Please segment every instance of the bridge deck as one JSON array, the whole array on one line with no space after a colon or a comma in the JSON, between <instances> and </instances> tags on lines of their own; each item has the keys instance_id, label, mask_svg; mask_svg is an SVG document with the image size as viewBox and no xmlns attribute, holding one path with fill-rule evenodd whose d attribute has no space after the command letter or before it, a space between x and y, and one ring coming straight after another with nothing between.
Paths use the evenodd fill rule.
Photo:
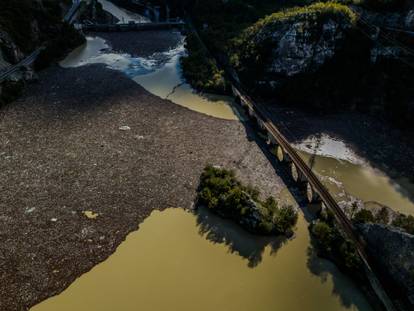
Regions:
<instances>
[{"instance_id":1,"label":"bridge deck","mask_svg":"<svg viewBox=\"0 0 414 311\"><path fill-rule=\"evenodd\" d=\"M354 228L351 222L323 184L287 140L269 118L270 113L264 105L254 101L245 93L232 84L233 94L239 98L243 105L247 106L250 111L253 111L255 116L260 120L267 132L271 135L275 142L281 146L296 166L306 178L313 190L317 192L325 206L334 213L335 218L347 237L354 243L357 251L364 265L367 275L372 287L384 305L387 310L395 310L393 304L385 292L380 282L376 276L370 263L371 261L368 255L365 251L365 244L355 232Z\"/></svg>"}]
</instances>

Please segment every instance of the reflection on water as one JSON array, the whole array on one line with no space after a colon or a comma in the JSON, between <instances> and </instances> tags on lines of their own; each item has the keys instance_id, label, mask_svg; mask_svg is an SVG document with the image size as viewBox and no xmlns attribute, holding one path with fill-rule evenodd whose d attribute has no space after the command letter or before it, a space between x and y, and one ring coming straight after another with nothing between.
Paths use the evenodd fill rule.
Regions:
<instances>
[{"instance_id":1,"label":"reflection on water","mask_svg":"<svg viewBox=\"0 0 414 311\"><path fill-rule=\"evenodd\" d=\"M371 201L375 201L402 213L414 215L414 185L405 179L394 181L382 172L369 166L368 164L355 164L350 162L317 155L314 159L313 170L322 176L322 180L328 188L336 197L338 201L344 200L344 190L351 195L366 202ZM309 162L311 155L300 150L300 153L305 160Z\"/></svg>"},{"instance_id":2,"label":"reflection on water","mask_svg":"<svg viewBox=\"0 0 414 311\"><path fill-rule=\"evenodd\" d=\"M184 46L182 45L177 49L177 53L172 56L161 68L152 73L144 75L137 75L134 80L152 93L158 96L172 101L180 105L202 113L220 118L233 120L237 119L236 112L232 107L233 99L230 97L211 94L201 94L194 91L189 84L183 82L180 66L180 58L185 54Z\"/></svg>"},{"instance_id":3,"label":"reflection on water","mask_svg":"<svg viewBox=\"0 0 414 311\"><path fill-rule=\"evenodd\" d=\"M92 64L104 64L112 69L122 71L133 76L150 72L155 70L156 61L155 59L133 58L128 54L121 54L108 52L110 48L109 47L104 39L97 37L87 37L85 44L77 48L68 55L64 60L60 62L60 66L66 68L77 67Z\"/></svg>"},{"instance_id":4,"label":"reflection on water","mask_svg":"<svg viewBox=\"0 0 414 311\"><path fill-rule=\"evenodd\" d=\"M360 310L371 310L360 291L329 262L315 258L309 257L308 247L310 239L307 228L307 224L301 214L296 231L296 238L276 247L269 240L253 237L232 223L202 211L202 215L194 215L179 209L169 209L163 212L155 212L141 225L139 230L129 235L112 256L82 276L61 294L33 307L32 311L52 311L134 310L151 311L155 310L206 311L216 310L239 311L271 311L302 310L313 311ZM261 254L255 265L249 265L249 253ZM210 235L213 230L214 238Z\"/></svg>"},{"instance_id":5,"label":"reflection on water","mask_svg":"<svg viewBox=\"0 0 414 311\"><path fill-rule=\"evenodd\" d=\"M233 100L232 97L209 94L203 94L195 92L190 85L183 81L180 65L180 59L185 53L183 41L174 49L160 53L156 53L147 58L137 57L133 57L128 54L120 54L108 52L108 46L104 40L98 37L88 37L86 44L78 48L68 55L60 64L63 67L76 67L91 64L99 63L106 64L109 68L122 71L153 94L170 100L175 103L195 111L219 118L231 120L237 120L237 111L234 110Z\"/></svg>"},{"instance_id":6,"label":"reflection on water","mask_svg":"<svg viewBox=\"0 0 414 311\"><path fill-rule=\"evenodd\" d=\"M109 1L107 0L98 0L98 2L102 4L103 9L111 14L118 19L118 23L127 23L131 22L142 23L149 22L151 21L147 18L138 14L134 13L122 8L118 7Z\"/></svg>"}]
</instances>

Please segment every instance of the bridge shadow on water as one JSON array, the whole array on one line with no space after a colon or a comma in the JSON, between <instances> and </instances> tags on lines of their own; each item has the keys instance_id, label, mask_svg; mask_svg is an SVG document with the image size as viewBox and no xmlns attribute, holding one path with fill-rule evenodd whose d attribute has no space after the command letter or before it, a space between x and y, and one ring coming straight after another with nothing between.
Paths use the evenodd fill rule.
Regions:
<instances>
[{"instance_id":1,"label":"bridge shadow on water","mask_svg":"<svg viewBox=\"0 0 414 311\"><path fill-rule=\"evenodd\" d=\"M404 197L414 203L414 166L409 164L414 163L414 146L413 142L414 132L406 131L398 128L387 120L371 116L366 113L357 112L321 113L317 110L301 107L290 106L270 101L265 103L270 111L272 120L291 143L300 143L311 137L317 137L324 134L343 142L348 147L358 156L362 158L372 167L384 173L389 178L395 189Z\"/></svg>"},{"instance_id":2,"label":"bridge shadow on water","mask_svg":"<svg viewBox=\"0 0 414 311\"><path fill-rule=\"evenodd\" d=\"M197 225L200 235L204 237L211 242L215 244L224 244L230 252L238 255L247 260L249 268L253 268L260 264L262 260L264 251L269 246L271 254L275 254L281 246L289 240L284 236L263 236L252 234L245 230L239 225L231 220L225 219L212 213L205 207L199 206L195 212Z\"/></svg>"},{"instance_id":3,"label":"bridge shadow on water","mask_svg":"<svg viewBox=\"0 0 414 311\"><path fill-rule=\"evenodd\" d=\"M372 310L365 296L351 278L343 274L334 263L330 261L317 256L314 246L315 240L311 235L310 238L311 240L308 246L307 253L307 260L306 265L309 271L320 279L323 284L329 280L333 282L332 295L338 297L341 304L348 309L354 308L357 310ZM311 211L310 206L307 200L305 189L294 181L291 175L290 166L283 162L279 162L276 156L270 152L269 147L263 138L258 133L260 129L255 121L250 120L241 108L236 105L236 109L242 117L242 122L249 140L255 141L272 166L276 175L280 177L297 204L305 219L308 224L317 219L317 215ZM278 246L283 246L283 243Z\"/></svg>"}]
</instances>

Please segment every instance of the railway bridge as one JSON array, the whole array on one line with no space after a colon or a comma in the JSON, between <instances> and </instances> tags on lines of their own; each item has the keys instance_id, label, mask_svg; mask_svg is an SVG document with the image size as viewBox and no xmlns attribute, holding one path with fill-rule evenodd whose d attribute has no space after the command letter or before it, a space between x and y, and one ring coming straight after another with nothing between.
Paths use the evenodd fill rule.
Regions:
<instances>
[{"instance_id":1,"label":"railway bridge","mask_svg":"<svg viewBox=\"0 0 414 311\"><path fill-rule=\"evenodd\" d=\"M394 306L376 275L372 263L372 259L365 251L366 247L365 243L356 232L352 223L348 218L329 192L312 170L300 156L276 126L269 118L270 114L266 107L262 104L254 101L244 92L233 84L232 91L237 101L249 116L251 120L257 123L261 133L267 138L266 142L270 149L277 155L280 162L284 162L290 165L291 175L296 182L305 186L309 203L314 203L321 208L323 206L333 212L337 222L347 238L353 242L365 268L366 274L371 286L387 311L391 311L395 310Z\"/></svg>"}]
</instances>

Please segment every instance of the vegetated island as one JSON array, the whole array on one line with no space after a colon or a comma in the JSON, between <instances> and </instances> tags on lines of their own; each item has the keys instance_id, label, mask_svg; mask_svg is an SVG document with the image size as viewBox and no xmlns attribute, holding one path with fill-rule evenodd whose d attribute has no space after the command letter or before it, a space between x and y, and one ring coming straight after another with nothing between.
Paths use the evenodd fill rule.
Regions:
<instances>
[{"instance_id":1,"label":"vegetated island","mask_svg":"<svg viewBox=\"0 0 414 311\"><path fill-rule=\"evenodd\" d=\"M209 165L204 170L201 176L198 192L198 204L205 206L213 212L223 217L231 219L237 222L244 228L252 233L269 235L270 234L284 234L291 237L298 217L297 212L291 205L279 206L276 201L271 195L264 201L259 200L260 192L255 188L243 185L236 177L234 171L211 166Z\"/></svg>"}]
</instances>

